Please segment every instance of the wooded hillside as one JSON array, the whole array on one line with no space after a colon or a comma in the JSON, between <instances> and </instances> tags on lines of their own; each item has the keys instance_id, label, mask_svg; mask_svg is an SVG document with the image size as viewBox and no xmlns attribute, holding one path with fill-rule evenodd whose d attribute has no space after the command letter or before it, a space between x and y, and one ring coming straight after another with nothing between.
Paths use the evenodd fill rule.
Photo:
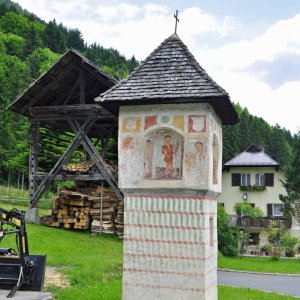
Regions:
<instances>
[{"instance_id":1,"label":"wooded hillside","mask_svg":"<svg viewBox=\"0 0 300 300\"><path fill-rule=\"evenodd\" d=\"M51 66L67 49L71 47L77 50L108 73L118 79L124 78L139 64L134 56L128 60L115 49L106 49L98 44L87 45L78 29L66 28L63 24L59 24L54 20L46 23L37 16L22 9L19 5L7 0L0 0L0 125L2 129L0 133L0 184L6 184L10 176L10 184L17 179L17 172L27 173L29 147L28 140L28 123L26 119L5 110L8 105L33 81ZM224 127L224 143L223 162L227 161L253 143L264 144L266 152L285 167L289 162L295 151L296 136L292 136L290 132L277 126L272 127L262 119L251 115L246 109L236 105L241 120L239 125ZM53 151L58 158L71 137L63 135L61 144ZM46 127L42 132L42 143L51 143L58 133L50 135ZM54 163L55 157L47 156L40 165L40 171L47 169ZM110 153L112 157L116 159L116 142L112 140Z\"/></svg>"}]
</instances>

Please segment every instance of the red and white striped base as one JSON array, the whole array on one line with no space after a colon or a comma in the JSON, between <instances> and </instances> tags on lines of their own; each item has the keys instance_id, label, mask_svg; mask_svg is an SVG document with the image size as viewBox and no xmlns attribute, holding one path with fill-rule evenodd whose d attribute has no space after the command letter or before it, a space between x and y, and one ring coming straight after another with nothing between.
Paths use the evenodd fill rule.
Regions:
<instances>
[{"instance_id":1,"label":"red and white striped base","mask_svg":"<svg viewBox=\"0 0 300 300\"><path fill-rule=\"evenodd\" d=\"M123 268L123 300L160 299L168 300L185 299L209 299L213 300L217 299L217 267L216 198L208 196L142 195L125 195L124 263Z\"/></svg>"}]
</instances>

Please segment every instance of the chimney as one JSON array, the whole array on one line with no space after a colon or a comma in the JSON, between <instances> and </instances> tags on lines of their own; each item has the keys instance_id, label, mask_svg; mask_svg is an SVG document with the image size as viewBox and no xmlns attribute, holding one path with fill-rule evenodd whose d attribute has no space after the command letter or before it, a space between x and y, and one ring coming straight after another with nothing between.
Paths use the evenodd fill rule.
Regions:
<instances>
[{"instance_id":1,"label":"chimney","mask_svg":"<svg viewBox=\"0 0 300 300\"><path fill-rule=\"evenodd\" d=\"M259 144L258 147L258 149L261 151L259 152L264 152L264 145L263 144Z\"/></svg>"}]
</instances>

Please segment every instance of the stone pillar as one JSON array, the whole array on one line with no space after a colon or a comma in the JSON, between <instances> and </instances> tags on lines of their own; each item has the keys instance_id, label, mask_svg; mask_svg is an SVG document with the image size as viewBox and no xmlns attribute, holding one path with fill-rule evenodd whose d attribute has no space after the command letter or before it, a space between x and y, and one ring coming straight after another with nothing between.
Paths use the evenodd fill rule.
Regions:
<instances>
[{"instance_id":1,"label":"stone pillar","mask_svg":"<svg viewBox=\"0 0 300 300\"><path fill-rule=\"evenodd\" d=\"M119 186L125 194L123 288L123 300L148 299L193 299L217 299L217 233L216 228L217 196L221 189L222 128L220 120L210 105L203 104L171 104L144 106L125 106L120 108L119 119Z\"/></svg>"}]
</instances>

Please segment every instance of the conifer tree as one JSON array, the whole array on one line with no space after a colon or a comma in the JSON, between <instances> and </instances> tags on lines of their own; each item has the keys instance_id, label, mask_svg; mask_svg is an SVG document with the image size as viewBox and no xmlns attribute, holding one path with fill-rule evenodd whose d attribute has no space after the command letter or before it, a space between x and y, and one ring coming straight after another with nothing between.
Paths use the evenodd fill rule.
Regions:
<instances>
[{"instance_id":1,"label":"conifer tree","mask_svg":"<svg viewBox=\"0 0 300 300\"><path fill-rule=\"evenodd\" d=\"M290 165L287 169L285 174L286 178L283 184L286 190L286 195L279 195L280 200L284 203L284 213L286 217L292 217L300 226L300 138L298 135L295 142L296 149L295 154Z\"/></svg>"}]
</instances>

